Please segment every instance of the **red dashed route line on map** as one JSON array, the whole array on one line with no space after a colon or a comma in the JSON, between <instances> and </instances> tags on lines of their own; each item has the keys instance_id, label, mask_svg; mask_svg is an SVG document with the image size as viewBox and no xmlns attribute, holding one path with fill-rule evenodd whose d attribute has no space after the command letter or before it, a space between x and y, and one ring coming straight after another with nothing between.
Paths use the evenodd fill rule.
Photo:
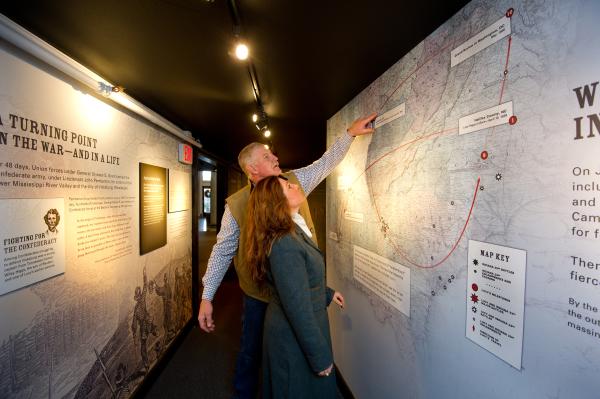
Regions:
<instances>
[{"instance_id":1,"label":"red dashed route line on map","mask_svg":"<svg viewBox=\"0 0 600 399\"><path fill-rule=\"evenodd\" d=\"M507 80L508 72L508 66L509 62L510 54L512 39L512 35L509 35L508 42L508 47L507 51L506 60L503 72L503 78L501 86L500 95L500 96L498 104L499 106L502 102L506 80Z\"/></svg>"},{"instance_id":2,"label":"red dashed route line on map","mask_svg":"<svg viewBox=\"0 0 600 399\"><path fill-rule=\"evenodd\" d=\"M449 252L445 255L443 259L434 264L428 265L419 264L408 257L408 255L404 252L391 240L390 241L393 247L394 247L394 251L400 255L408 262L412 265L421 268L434 268L440 265L446 261L452 254L458 246L465 232L470 220L480 186L480 177L478 177L473 197L469 211L464 225L462 229L458 238ZM379 220L382 220L377 206L376 201L374 201L375 207L377 214Z\"/></svg>"},{"instance_id":3,"label":"red dashed route line on map","mask_svg":"<svg viewBox=\"0 0 600 399\"><path fill-rule=\"evenodd\" d=\"M467 218L458 238L449 252L445 257L436 263L431 265L422 265L412 260L390 239L391 244L394 248L395 252L402 256L410 264L420 268L433 268L439 266L448 259L455 250L460 242L466 230L472 214L480 185L480 177L478 177L473 197ZM361 175L358 176L351 185L353 185L376 164L388 156L402 148L415 143L435 136L439 136L451 132L455 132L458 128L452 128L424 135L403 144L393 149L382 155L367 166ZM372 194L372 202L374 205L378 220L382 220L375 196ZM373 189L369 191L373 193Z\"/></svg>"},{"instance_id":4,"label":"red dashed route line on map","mask_svg":"<svg viewBox=\"0 0 600 399\"><path fill-rule=\"evenodd\" d=\"M452 128L424 135L416 138L408 142L404 143L382 155L378 158L369 164L362 173L358 176L354 180L349 186L351 187L355 185L359 179L369 171L369 169L379 162L383 159L402 148L423 140L433 137L443 135L443 134L455 132L458 128ZM342 215L344 211L345 213L346 208L344 205L341 209ZM338 232L339 230L339 219L338 220Z\"/></svg>"},{"instance_id":5,"label":"red dashed route line on map","mask_svg":"<svg viewBox=\"0 0 600 399\"><path fill-rule=\"evenodd\" d=\"M498 104L499 106L502 102L506 84L508 77L508 67L510 58L512 42L512 32L508 37L508 44L505 63L503 71L503 78L501 83L499 100ZM514 8L509 8L506 13L506 17L512 21L512 17L514 12ZM497 126L494 126L491 131L491 136L493 136L495 132ZM512 126L515 122L509 119L509 122ZM514 115L510 118L516 120L516 117ZM487 145L488 136L485 140L486 147Z\"/></svg>"}]
</instances>

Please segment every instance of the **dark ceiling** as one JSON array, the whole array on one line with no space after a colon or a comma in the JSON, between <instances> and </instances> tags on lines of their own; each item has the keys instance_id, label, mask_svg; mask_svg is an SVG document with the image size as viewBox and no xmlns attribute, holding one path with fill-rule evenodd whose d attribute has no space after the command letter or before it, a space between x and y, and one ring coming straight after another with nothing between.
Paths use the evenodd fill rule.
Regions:
<instances>
[{"instance_id":1,"label":"dark ceiling","mask_svg":"<svg viewBox=\"0 0 600 399\"><path fill-rule=\"evenodd\" d=\"M128 94L198 138L208 153L227 162L235 162L240 149L249 142L262 139L250 118L256 107L247 66L231 56L234 40L233 18L229 0L36 0L2 1L0 12L114 84L123 86ZM270 121L272 144L284 168L299 167L315 159L325 150L326 121L357 94L461 8L468 1L332 0L236 0L243 35L248 43L261 88L261 98Z\"/></svg>"}]
</instances>

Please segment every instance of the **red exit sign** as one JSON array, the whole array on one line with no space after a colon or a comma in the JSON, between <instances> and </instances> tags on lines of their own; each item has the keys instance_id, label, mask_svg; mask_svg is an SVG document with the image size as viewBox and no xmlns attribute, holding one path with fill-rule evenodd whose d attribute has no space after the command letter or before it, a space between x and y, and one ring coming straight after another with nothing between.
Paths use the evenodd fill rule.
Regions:
<instances>
[{"instance_id":1,"label":"red exit sign","mask_svg":"<svg viewBox=\"0 0 600 399\"><path fill-rule=\"evenodd\" d=\"M179 149L178 154L179 162L186 164L190 164L190 166L193 162L193 148L189 145L183 143L179 143Z\"/></svg>"}]
</instances>

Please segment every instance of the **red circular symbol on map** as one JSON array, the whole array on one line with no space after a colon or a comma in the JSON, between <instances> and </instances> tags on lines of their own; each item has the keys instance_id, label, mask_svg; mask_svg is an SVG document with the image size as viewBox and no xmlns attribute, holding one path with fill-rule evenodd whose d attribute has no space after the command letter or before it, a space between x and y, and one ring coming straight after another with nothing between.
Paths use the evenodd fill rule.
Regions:
<instances>
[{"instance_id":1,"label":"red circular symbol on map","mask_svg":"<svg viewBox=\"0 0 600 399\"><path fill-rule=\"evenodd\" d=\"M513 8L509 8L506 12L506 14L505 14L507 18L511 18L514 12L514 9Z\"/></svg>"},{"instance_id":2,"label":"red circular symbol on map","mask_svg":"<svg viewBox=\"0 0 600 399\"><path fill-rule=\"evenodd\" d=\"M482 151L480 157L481 155L481 159L486 160L488 157L488 152L486 151Z\"/></svg>"},{"instance_id":3,"label":"red circular symbol on map","mask_svg":"<svg viewBox=\"0 0 600 399\"><path fill-rule=\"evenodd\" d=\"M478 285L475 283L473 283L472 286L473 291L478 291Z\"/></svg>"},{"instance_id":4,"label":"red circular symbol on map","mask_svg":"<svg viewBox=\"0 0 600 399\"><path fill-rule=\"evenodd\" d=\"M517 117L514 115L509 118L509 124L512 125L516 124L517 120Z\"/></svg>"}]
</instances>

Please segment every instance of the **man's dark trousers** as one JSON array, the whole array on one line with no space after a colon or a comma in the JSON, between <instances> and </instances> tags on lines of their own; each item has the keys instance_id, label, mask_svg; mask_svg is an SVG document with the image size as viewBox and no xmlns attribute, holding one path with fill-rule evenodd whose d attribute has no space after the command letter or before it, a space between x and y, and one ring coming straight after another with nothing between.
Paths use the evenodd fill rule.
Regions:
<instances>
[{"instance_id":1,"label":"man's dark trousers","mask_svg":"<svg viewBox=\"0 0 600 399\"><path fill-rule=\"evenodd\" d=\"M255 399L257 395L257 390L259 379L259 373L262 357L262 346L263 326L267 303L248 296L244 293L243 298L242 331L240 349L237 359L234 380L234 399Z\"/></svg>"}]
</instances>

